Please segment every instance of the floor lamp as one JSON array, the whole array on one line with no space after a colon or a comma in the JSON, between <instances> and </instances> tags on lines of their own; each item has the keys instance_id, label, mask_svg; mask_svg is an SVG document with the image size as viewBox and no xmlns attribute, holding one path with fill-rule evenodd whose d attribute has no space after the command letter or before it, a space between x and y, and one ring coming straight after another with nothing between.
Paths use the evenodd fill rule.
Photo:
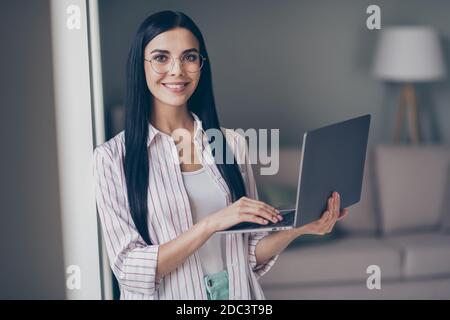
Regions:
<instances>
[{"instance_id":1,"label":"floor lamp","mask_svg":"<svg viewBox=\"0 0 450 320\"><path fill-rule=\"evenodd\" d=\"M398 26L396 27L386 27L382 29L378 42L373 71L374 75L381 80L388 81L399 82L403 84L399 102L393 135L393 141L398 143L406 111L408 115L408 133L411 142L415 144L420 143L419 116L416 97L414 83L436 81L446 77L446 69L441 47L437 33L431 27L413 26Z\"/></svg>"}]
</instances>

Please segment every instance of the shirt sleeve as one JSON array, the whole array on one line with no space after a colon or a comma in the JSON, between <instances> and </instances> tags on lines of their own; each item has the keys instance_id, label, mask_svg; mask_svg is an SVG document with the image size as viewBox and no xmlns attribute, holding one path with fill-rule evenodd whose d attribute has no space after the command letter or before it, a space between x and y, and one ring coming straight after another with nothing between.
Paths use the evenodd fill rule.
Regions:
<instances>
[{"instance_id":1,"label":"shirt sleeve","mask_svg":"<svg viewBox=\"0 0 450 320\"><path fill-rule=\"evenodd\" d=\"M129 210L123 178L120 174L120 164L115 166L112 150L104 146L99 146L94 151L94 177L96 202L111 268L119 283L125 290L153 297L160 284L159 281L155 281L158 255L159 245L147 245L136 229Z\"/></svg>"},{"instance_id":2,"label":"shirt sleeve","mask_svg":"<svg viewBox=\"0 0 450 320\"><path fill-rule=\"evenodd\" d=\"M240 165L243 178L247 193L247 197L254 199L259 200L257 188L253 173L252 166L250 159L246 139L239 134L237 134L239 140L238 145L242 146L239 151L242 155L237 158L243 159ZM257 264L255 251L258 242L269 234L268 232L257 232L249 234L248 243L249 263L251 270L255 273L257 280L272 268L275 263L279 255L275 255L266 261L260 264Z\"/></svg>"}]
</instances>

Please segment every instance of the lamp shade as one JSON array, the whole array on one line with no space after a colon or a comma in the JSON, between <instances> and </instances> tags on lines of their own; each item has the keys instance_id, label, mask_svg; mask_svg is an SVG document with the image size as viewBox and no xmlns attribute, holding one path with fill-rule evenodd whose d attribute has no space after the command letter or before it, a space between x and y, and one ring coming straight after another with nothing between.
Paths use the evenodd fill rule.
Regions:
<instances>
[{"instance_id":1,"label":"lamp shade","mask_svg":"<svg viewBox=\"0 0 450 320\"><path fill-rule=\"evenodd\" d=\"M376 51L373 72L376 77L385 80L393 81L412 82L429 81L438 80L446 77L446 68L441 47L437 33L430 27L413 26L409 27L387 27L382 29Z\"/></svg>"}]
</instances>

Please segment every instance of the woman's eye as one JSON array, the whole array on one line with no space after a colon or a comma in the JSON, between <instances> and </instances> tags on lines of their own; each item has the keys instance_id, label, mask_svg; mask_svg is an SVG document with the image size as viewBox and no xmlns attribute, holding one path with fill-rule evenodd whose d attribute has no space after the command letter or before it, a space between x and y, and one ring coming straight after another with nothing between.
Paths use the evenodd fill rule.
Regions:
<instances>
[{"instance_id":1,"label":"woman's eye","mask_svg":"<svg viewBox=\"0 0 450 320\"><path fill-rule=\"evenodd\" d=\"M166 58L168 57L163 55L159 55L157 56L156 56L152 59L154 60L161 63L164 62L166 62L168 58Z\"/></svg>"},{"instance_id":2,"label":"woman's eye","mask_svg":"<svg viewBox=\"0 0 450 320\"><path fill-rule=\"evenodd\" d=\"M184 56L183 60L189 62L193 62L197 61L198 58L197 55L193 54L189 54L189 55Z\"/></svg>"}]
</instances>

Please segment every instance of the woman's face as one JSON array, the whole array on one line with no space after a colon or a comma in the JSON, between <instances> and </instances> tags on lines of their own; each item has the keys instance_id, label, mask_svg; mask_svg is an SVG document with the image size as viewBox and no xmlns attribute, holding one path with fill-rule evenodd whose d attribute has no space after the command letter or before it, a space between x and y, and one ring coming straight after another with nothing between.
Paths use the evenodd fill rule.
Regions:
<instances>
[{"instance_id":1,"label":"woman's face","mask_svg":"<svg viewBox=\"0 0 450 320\"><path fill-rule=\"evenodd\" d=\"M150 61L144 61L146 80L149 89L154 98L154 103L172 106L183 106L188 100L196 89L200 78L201 70L194 72L189 72L189 67L181 65L181 58L184 57L192 60L195 53L199 53L199 44L197 39L189 30L182 28L177 28L160 34L151 40L145 48L144 56L147 60L154 59L158 61L170 61L172 55L173 59L173 64L169 63L168 71L164 73L160 73L156 72ZM182 83L187 85L180 88L176 85Z\"/></svg>"}]
</instances>

